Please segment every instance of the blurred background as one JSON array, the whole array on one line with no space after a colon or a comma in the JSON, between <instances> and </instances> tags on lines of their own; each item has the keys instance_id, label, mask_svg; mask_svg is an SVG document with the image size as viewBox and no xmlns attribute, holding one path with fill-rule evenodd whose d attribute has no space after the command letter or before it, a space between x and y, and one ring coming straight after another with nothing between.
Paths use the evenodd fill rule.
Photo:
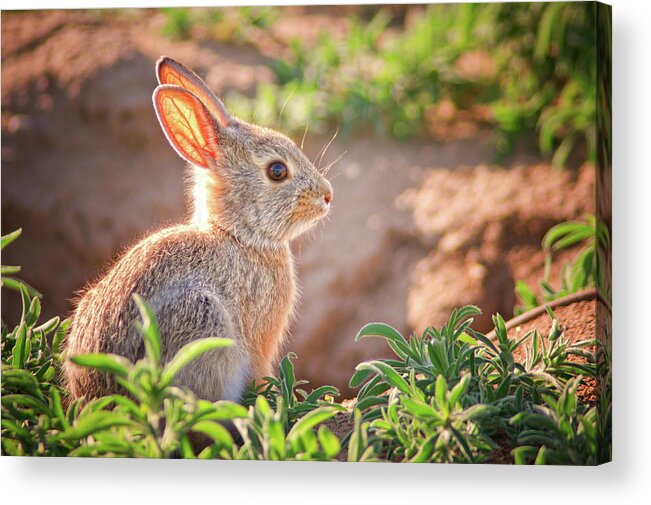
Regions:
<instances>
[{"instance_id":1,"label":"blurred background","mask_svg":"<svg viewBox=\"0 0 651 505\"><path fill-rule=\"evenodd\" d=\"M543 275L542 236L556 223L595 213L595 20L593 3L203 8L2 12L2 235L22 226L24 235L3 254L3 263L23 265L22 277L43 293L44 317L71 313L73 294L94 279L117 253L152 229L186 218L182 162L165 141L151 106L155 61L164 53L195 69L239 117L284 131L301 144L309 157L324 166L342 156L328 173L335 191L330 218L294 244L302 296L287 348L298 353L297 374L315 384L334 384L344 390L357 362L387 353L380 341L353 342L357 331L369 321L383 321L406 333L445 322L451 309L471 302L485 311L476 329L489 330L491 313L499 312L509 319L519 302L513 287L521 279L534 288ZM20 310L19 296L3 292L2 319L13 324ZM558 281L558 260L550 276Z\"/></svg>"}]
</instances>

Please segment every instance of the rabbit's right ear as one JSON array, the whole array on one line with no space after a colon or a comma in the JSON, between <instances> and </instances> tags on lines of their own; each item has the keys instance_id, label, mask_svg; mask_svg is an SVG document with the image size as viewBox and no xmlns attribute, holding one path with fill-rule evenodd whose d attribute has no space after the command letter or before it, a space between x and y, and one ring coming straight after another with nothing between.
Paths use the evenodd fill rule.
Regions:
<instances>
[{"instance_id":1,"label":"rabbit's right ear","mask_svg":"<svg viewBox=\"0 0 651 505\"><path fill-rule=\"evenodd\" d=\"M156 62L156 73L159 84L169 84L176 85L191 92L199 98L213 115L215 119L219 121L222 126L227 126L231 120L231 118L224 105L207 86L201 78L191 70L180 63L168 57L163 56Z\"/></svg>"},{"instance_id":2,"label":"rabbit's right ear","mask_svg":"<svg viewBox=\"0 0 651 505\"><path fill-rule=\"evenodd\" d=\"M188 162L205 168L209 166L211 159L217 159L219 154L218 139L218 123L200 99L189 91L178 86L170 85L159 85L153 93L153 103L160 124L168 140L177 153Z\"/></svg>"}]
</instances>

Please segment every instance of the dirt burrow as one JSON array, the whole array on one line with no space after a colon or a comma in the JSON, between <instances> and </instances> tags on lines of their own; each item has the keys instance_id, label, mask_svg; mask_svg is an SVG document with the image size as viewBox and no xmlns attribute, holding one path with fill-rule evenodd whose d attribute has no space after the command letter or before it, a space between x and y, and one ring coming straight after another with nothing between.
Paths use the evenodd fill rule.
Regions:
<instances>
[{"instance_id":1,"label":"dirt burrow","mask_svg":"<svg viewBox=\"0 0 651 505\"><path fill-rule=\"evenodd\" d=\"M346 150L344 158L329 172L335 191L330 217L294 244L302 296L286 350L297 351L297 374L315 384L335 384L348 396L347 382L358 362L385 355L387 347L377 339L354 343L354 335L367 321L385 321L405 333L445 321L452 307L473 302L486 312L477 329L489 329L490 314L497 311L509 316L514 307L513 280L523 278L534 284L542 275L543 258L539 245L545 230L558 222L593 211L593 167L559 173L529 157L513 158L506 169L488 166L494 154L485 134L470 139L445 143L428 140L399 142L384 138L360 137L334 142L323 159L325 165ZM165 142L151 107L151 93L155 86L153 64L160 54L168 54L197 69L220 94L232 88L251 92L259 81L270 78L265 56L253 47L191 41L172 42L159 36L154 25L139 26L83 12L51 11L4 14L3 19L2 72L2 233L22 226L25 234L7 250L2 263L23 265L22 277L44 293L44 317L70 312L75 291L94 278L115 254L153 228L185 218L182 163ZM15 323L20 301L9 292L2 300L2 319ZM305 151L312 159L331 138L307 135Z\"/></svg>"}]
</instances>

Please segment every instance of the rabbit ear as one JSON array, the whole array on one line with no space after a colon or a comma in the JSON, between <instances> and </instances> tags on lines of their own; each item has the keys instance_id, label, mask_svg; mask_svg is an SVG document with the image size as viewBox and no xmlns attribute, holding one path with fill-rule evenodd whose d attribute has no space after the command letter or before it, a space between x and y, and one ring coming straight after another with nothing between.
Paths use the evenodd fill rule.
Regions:
<instances>
[{"instance_id":1,"label":"rabbit ear","mask_svg":"<svg viewBox=\"0 0 651 505\"><path fill-rule=\"evenodd\" d=\"M188 90L195 94L205 105L222 126L227 126L231 120L231 118L224 105L206 85L200 77L191 70L174 60L167 57L161 57L156 64L156 72L159 84L171 84L179 86Z\"/></svg>"},{"instance_id":2,"label":"rabbit ear","mask_svg":"<svg viewBox=\"0 0 651 505\"><path fill-rule=\"evenodd\" d=\"M205 168L209 167L209 160L217 158L219 154L218 143L218 124L201 100L189 91L178 86L170 85L159 85L153 93L153 103L160 124L169 142L179 155L187 161Z\"/></svg>"}]
</instances>

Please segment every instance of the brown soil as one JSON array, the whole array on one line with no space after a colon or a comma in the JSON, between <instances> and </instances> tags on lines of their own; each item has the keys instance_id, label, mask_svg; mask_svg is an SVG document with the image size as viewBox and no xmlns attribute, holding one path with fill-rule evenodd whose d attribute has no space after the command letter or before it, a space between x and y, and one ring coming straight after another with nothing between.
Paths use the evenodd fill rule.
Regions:
<instances>
[{"instance_id":1,"label":"brown soil","mask_svg":"<svg viewBox=\"0 0 651 505\"><path fill-rule=\"evenodd\" d=\"M356 399L351 399L342 401L341 404L348 409L348 412L343 412L337 413L334 417L329 419L324 423L337 437L342 442L346 437L352 433L354 426L353 411ZM347 448L342 448L336 459L343 462L347 461Z\"/></svg>"},{"instance_id":2,"label":"brown soil","mask_svg":"<svg viewBox=\"0 0 651 505\"><path fill-rule=\"evenodd\" d=\"M321 29L346 30L345 16L330 8L289 9L273 33L275 44L227 42L201 37L175 42L160 35L161 17L159 11L43 11L2 13L2 234L23 226L24 235L3 254L3 263L23 265L22 277L44 293L44 317L71 312L73 294L97 275L112 256L152 228L185 218L182 164L164 140L151 108L151 93L155 86L154 61L164 53L196 69L220 95L235 89L251 94L259 83L273 79L268 59L283 49L283 36L293 32L311 36ZM334 384L349 396L348 380L358 362L387 355L386 345L378 339L354 343L356 331L370 321L385 321L405 333L444 323L453 307L473 302L484 310L476 329L489 330L491 313L511 314L515 305L514 280L525 279L533 286L542 276L543 257L539 243L549 226L594 211L594 167L587 165L577 170L556 171L535 157L520 153L498 168L490 163L496 154L483 127L449 142L427 139L405 142L367 136L335 141L324 158L325 164L347 150L345 157L329 172L335 190L332 213L315 231L294 244L302 296L286 351L298 352L297 374L314 384ZM459 117L444 107L431 113L435 124L481 122L481 117ZM20 309L19 298L9 293L2 298L2 319L13 324ZM491 71L481 54L474 54L458 68L459 72ZM331 136L306 135L305 151L312 160ZM557 284L560 260L551 278Z\"/></svg>"}]
</instances>

